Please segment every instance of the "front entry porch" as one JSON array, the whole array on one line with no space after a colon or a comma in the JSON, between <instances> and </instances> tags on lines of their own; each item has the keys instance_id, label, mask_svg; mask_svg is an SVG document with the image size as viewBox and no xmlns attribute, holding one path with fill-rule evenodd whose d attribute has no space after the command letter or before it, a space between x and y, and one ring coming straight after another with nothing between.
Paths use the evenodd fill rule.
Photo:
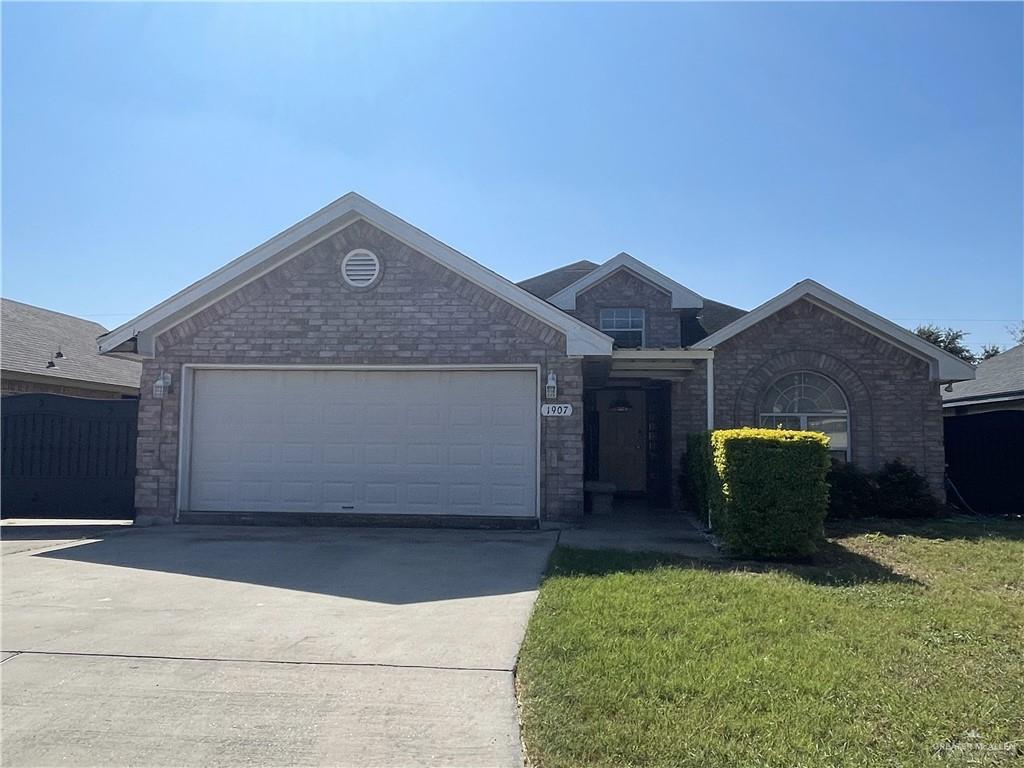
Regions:
<instances>
[{"instance_id":1,"label":"front entry porch","mask_svg":"<svg viewBox=\"0 0 1024 768\"><path fill-rule=\"evenodd\" d=\"M694 517L684 513L670 514L646 511L646 503L629 501L627 507L630 511L621 514L617 511L610 515L587 515L581 526L560 531L559 545L583 549L622 550L640 552L662 552L707 561L719 559L721 555L709 538L699 527Z\"/></svg>"},{"instance_id":2,"label":"front entry porch","mask_svg":"<svg viewBox=\"0 0 1024 768\"><path fill-rule=\"evenodd\" d=\"M584 365L584 474L587 491L587 514L595 517L610 516L638 522L643 515L665 513L678 509L678 461L687 429L693 429L688 415L676 426L678 434L674 434L673 409L687 408L693 410L693 386L679 386L689 381L703 388L703 381L691 377L709 378L712 352L678 349L657 350L614 350L611 360L592 360ZM682 401L674 404L673 397Z\"/></svg>"},{"instance_id":3,"label":"front entry porch","mask_svg":"<svg viewBox=\"0 0 1024 768\"><path fill-rule=\"evenodd\" d=\"M647 380L632 382L620 382L584 391L584 463L585 479L591 483L598 482L614 495L613 514L632 517L645 513L668 511L672 505L671 428L671 392L668 382Z\"/></svg>"}]
</instances>

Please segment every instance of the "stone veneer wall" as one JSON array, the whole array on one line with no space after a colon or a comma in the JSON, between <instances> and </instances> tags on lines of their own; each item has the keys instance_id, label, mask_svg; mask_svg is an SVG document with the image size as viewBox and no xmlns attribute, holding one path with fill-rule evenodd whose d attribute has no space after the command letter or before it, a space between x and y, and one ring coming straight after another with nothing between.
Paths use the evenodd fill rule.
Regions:
<instances>
[{"instance_id":1,"label":"stone veneer wall","mask_svg":"<svg viewBox=\"0 0 1024 768\"><path fill-rule=\"evenodd\" d=\"M542 384L550 370L558 375L559 401L573 404L572 417L541 419L541 519L573 520L583 516L582 375L580 359L566 358L564 335L363 221L357 222L159 336L155 358L144 363L140 403L136 493L137 516L141 522L171 522L176 510L181 365L185 363L338 364L425 364L535 363L541 367ZM340 275L340 259L353 248L367 248L379 256L384 274L375 288L358 290L347 287ZM163 369L173 372L172 393L163 399L152 398L152 383Z\"/></svg>"},{"instance_id":2,"label":"stone veneer wall","mask_svg":"<svg viewBox=\"0 0 1024 768\"><path fill-rule=\"evenodd\" d=\"M937 497L944 498L944 457L941 397L938 382L929 381L929 364L806 300L800 300L722 344L715 353L715 423L718 428L758 424L758 401L767 387L781 375L801 370L817 371L831 378L843 389L849 404L852 461L865 469L872 470L897 457L924 474Z\"/></svg>"},{"instance_id":3,"label":"stone veneer wall","mask_svg":"<svg viewBox=\"0 0 1024 768\"><path fill-rule=\"evenodd\" d=\"M576 297L576 311L569 312L580 320L595 328L599 328L600 310L607 308L643 308L645 312L646 335L645 347L679 347L681 338L680 318L679 312L671 308L671 296L663 290L655 287L627 270L621 269Z\"/></svg>"}]
</instances>

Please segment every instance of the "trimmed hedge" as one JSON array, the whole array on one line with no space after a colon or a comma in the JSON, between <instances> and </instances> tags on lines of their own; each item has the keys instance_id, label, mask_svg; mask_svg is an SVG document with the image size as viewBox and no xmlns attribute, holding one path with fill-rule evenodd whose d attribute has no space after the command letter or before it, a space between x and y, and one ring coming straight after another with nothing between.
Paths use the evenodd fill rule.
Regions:
<instances>
[{"instance_id":1,"label":"trimmed hedge","mask_svg":"<svg viewBox=\"0 0 1024 768\"><path fill-rule=\"evenodd\" d=\"M743 557L778 558L805 557L814 553L823 538L823 523L828 510L828 438L820 433L789 430L742 428L716 431L710 434L709 447L710 457L703 476L706 480L705 499L710 506L712 526L731 554ZM700 460L701 448L694 444L696 460Z\"/></svg>"},{"instance_id":2,"label":"trimmed hedge","mask_svg":"<svg viewBox=\"0 0 1024 768\"><path fill-rule=\"evenodd\" d=\"M684 473L685 483L691 501L699 516L706 518L710 502L709 495L709 485L711 481L711 452L710 433L705 431L687 434L687 448Z\"/></svg>"}]
</instances>

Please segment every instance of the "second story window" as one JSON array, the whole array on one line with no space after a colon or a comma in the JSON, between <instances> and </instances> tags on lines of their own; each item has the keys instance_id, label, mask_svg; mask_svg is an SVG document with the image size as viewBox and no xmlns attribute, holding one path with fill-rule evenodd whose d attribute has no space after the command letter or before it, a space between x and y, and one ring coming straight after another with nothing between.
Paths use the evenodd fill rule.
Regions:
<instances>
[{"instance_id":1,"label":"second story window","mask_svg":"<svg viewBox=\"0 0 1024 768\"><path fill-rule=\"evenodd\" d=\"M644 346L645 315L643 309L635 308L613 308L600 310L599 330L613 338L617 348L638 348Z\"/></svg>"}]
</instances>

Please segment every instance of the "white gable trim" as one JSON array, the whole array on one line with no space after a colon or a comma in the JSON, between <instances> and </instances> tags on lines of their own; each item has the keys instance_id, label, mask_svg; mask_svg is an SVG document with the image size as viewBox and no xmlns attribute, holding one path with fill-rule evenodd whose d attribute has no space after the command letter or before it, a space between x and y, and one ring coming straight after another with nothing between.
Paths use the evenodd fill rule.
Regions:
<instances>
[{"instance_id":1,"label":"white gable trim","mask_svg":"<svg viewBox=\"0 0 1024 768\"><path fill-rule=\"evenodd\" d=\"M621 270L626 269L672 296L672 309L703 308L703 298L699 295L626 253L620 253L591 272L550 297L548 301L555 306L564 310L575 310L577 296Z\"/></svg>"},{"instance_id":2,"label":"white gable trim","mask_svg":"<svg viewBox=\"0 0 1024 768\"><path fill-rule=\"evenodd\" d=\"M566 336L566 355L611 355L612 343L610 337L564 313L469 258L359 195L351 192L128 322L100 337L98 341L99 351L106 354L135 338L139 354L153 356L157 336L336 233L359 219L364 219L412 248L442 264L476 285L489 291Z\"/></svg>"},{"instance_id":3,"label":"white gable trim","mask_svg":"<svg viewBox=\"0 0 1024 768\"><path fill-rule=\"evenodd\" d=\"M921 338L914 333L895 324L816 282L808 279L800 282L694 345L694 349L713 349L717 346L800 299L806 299L929 363L932 380L959 381L973 379L975 374L973 366Z\"/></svg>"}]
</instances>

